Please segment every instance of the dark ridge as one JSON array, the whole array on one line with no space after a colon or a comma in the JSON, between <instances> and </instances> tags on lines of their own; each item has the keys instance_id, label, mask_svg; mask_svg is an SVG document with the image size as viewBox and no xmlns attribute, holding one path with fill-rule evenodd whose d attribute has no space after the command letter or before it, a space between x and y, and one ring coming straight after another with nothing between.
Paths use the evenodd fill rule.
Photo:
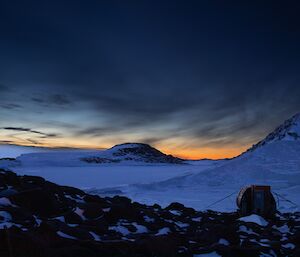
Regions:
<instances>
[{"instance_id":1,"label":"dark ridge","mask_svg":"<svg viewBox=\"0 0 300 257\"><path fill-rule=\"evenodd\" d=\"M153 147L147 144L139 143L126 143L122 144L116 145L106 151L112 151L113 158L108 158L99 156L93 157L84 158L81 160L91 163L118 163L122 161L135 161L147 163L155 163L182 164L186 164L184 160L174 156L165 154Z\"/></svg>"}]
</instances>

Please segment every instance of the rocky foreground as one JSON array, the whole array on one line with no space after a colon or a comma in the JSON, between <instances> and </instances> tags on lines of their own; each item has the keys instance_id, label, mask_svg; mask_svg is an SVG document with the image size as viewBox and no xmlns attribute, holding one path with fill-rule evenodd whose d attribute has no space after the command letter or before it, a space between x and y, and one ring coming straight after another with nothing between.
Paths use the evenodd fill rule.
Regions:
<instances>
[{"instance_id":1,"label":"rocky foreground","mask_svg":"<svg viewBox=\"0 0 300 257\"><path fill-rule=\"evenodd\" d=\"M46 181L42 177L24 176L17 176L14 172L0 170L0 256L19 257L35 257L39 256L56 257L87 257L100 256L104 257L123 256L157 256L226 256L230 257L281 256L300 256L300 213L288 213L279 215L273 220L269 220L259 224L240 220L237 213L222 213L210 211L199 212L175 202L164 209L158 205L148 206L133 202L129 199L124 197L102 198L95 195L90 195L76 188L62 186Z\"/></svg>"}]
</instances>

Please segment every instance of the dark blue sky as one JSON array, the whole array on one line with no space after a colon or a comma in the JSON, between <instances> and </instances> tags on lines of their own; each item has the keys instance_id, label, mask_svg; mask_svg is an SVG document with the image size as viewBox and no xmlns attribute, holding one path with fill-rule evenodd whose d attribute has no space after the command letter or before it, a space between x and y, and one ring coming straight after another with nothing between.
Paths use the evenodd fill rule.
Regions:
<instances>
[{"instance_id":1,"label":"dark blue sky","mask_svg":"<svg viewBox=\"0 0 300 257\"><path fill-rule=\"evenodd\" d=\"M285 119L300 111L300 48L300 4L296 1L78 1L24 1L2 0L0 4L0 139L4 142L36 145L105 147L126 141L148 142L170 152L188 156L214 157L219 156L233 156L257 141Z\"/></svg>"}]
</instances>

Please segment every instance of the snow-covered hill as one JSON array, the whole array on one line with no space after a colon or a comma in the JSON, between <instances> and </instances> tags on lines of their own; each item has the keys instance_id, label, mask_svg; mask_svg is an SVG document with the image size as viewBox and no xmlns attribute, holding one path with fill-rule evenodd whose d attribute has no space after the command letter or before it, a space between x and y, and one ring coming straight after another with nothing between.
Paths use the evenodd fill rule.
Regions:
<instances>
[{"instance_id":1,"label":"snow-covered hill","mask_svg":"<svg viewBox=\"0 0 300 257\"><path fill-rule=\"evenodd\" d=\"M110 163L131 162L154 163L182 164L184 164L184 160L178 158L171 155L167 155L156 149L147 144L137 143L127 143L123 144L117 145L94 156L82 158L82 160L91 163Z\"/></svg>"}]
</instances>

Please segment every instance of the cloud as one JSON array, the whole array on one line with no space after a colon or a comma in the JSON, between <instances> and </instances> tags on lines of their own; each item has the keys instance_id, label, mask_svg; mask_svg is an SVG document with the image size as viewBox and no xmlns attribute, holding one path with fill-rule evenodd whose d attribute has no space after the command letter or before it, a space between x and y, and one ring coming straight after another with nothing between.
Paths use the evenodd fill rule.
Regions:
<instances>
[{"instance_id":1,"label":"cloud","mask_svg":"<svg viewBox=\"0 0 300 257\"><path fill-rule=\"evenodd\" d=\"M50 95L49 102L59 105L67 105L71 103L65 95L56 94L51 96Z\"/></svg>"},{"instance_id":2,"label":"cloud","mask_svg":"<svg viewBox=\"0 0 300 257\"><path fill-rule=\"evenodd\" d=\"M1 108L10 110L22 108L22 106L18 104L10 103L2 103L4 104L0 104L0 106Z\"/></svg>"},{"instance_id":3,"label":"cloud","mask_svg":"<svg viewBox=\"0 0 300 257\"><path fill-rule=\"evenodd\" d=\"M54 105L63 106L71 104L71 102L67 97L66 95L58 94L54 94L46 97L32 97L31 100L36 103L43 105Z\"/></svg>"},{"instance_id":4,"label":"cloud","mask_svg":"<svg viewBox=\"0 0 300 257\"><path fill-rule=\"evenodd\" d=\"M38 141L30 138L26 138L25 140L32 144L36 145L40 144Z\"/></svg>"},{"instance_id":5,"label":"cloud","mask_svg":"<svg viewBox=\"0 0 300 257\"><path fill-rule=\"evenodd\" d=\"M48 137L46 138L53 137L57 137L58 135L59 134L49 133L45 133L40 131L29 129L31 128L15 127L3 127L0 129L7 130L8 130L20 132L27 132L40 135L43 137Z\"/></svg>"},{"instance_id":6,"label":"cloud","mask_svg":"<svg viewBox=\"0 0 300 257\"><path fill-rule=\"evenodd\" d=\"M14 144L15 142L11 140L0 140L0 144Z\"/></svg>"},{"instance_id":7,"label":"cloud","mask_svg":"<svg viewBox=\"0 0 300 257\"><path fill-rule=\"evenodd\" d=\"M118 9L115 4L104 4L98 1L90 5L58 6L50 4L48 9L35 3L35 9L30 8L30 3L19 8L9 4L4 5L0 20L9 24L2 30L6 40L0 42L0 77L4 83L14 87L8 96L3 96L10 88L0 85L1 108L13 115L1 116L1 121L16 119L25 127L18 130L46 137L50 135L26 127L56 127L68 135L98 137L132 134L136 133L137 140L153 143L173 137L185 138L199 146L218 146L253 143L300 109L299 38L298 14L283 6L279 9L259 7L245 9L238 5L225 5L219 8L195 1L186 9L176 0L171 7L162 4L149 4L146 0L133 8L125 5ZM27 29L26 37L20 37L24 32L18 24L24 24Z\"/></svg>"},{"instance_id":8,"label":"cloud","mask_svg":"<svg viewBox=\"0 0 300 257\"><path fill-rule=\"evenodd\" d=\"M34 97L33 97L30 99L34 102L43 104L44 102L45 104L45 100L40 98Z\"/></svg>"},{"instance_id":9,"label":"cloud","mask_svg":"<svg viewBox=\"0 0 300 257\"><path fill-rule=\"evenodd\" d=\"M140 140L141 144L142 143L148 144L153 146L157 144L157 143L161 143L163 140L167 139L166 137L162 136L161 137L157 136L158 137L145 137Z\"/></svg>"},{"instance_id":10,"label":"cloud","mask_svg":"<svg viewBox=\"0 0 300 257\"><path fill-rule=\"evenodd\" d=\"M0 92L8 90L7 89L7 87L2 84L0 84Z\"/></svg>"},{"instance_id":11,"label":"cloud","mask_svg":"<svg viewBox=\"0 0 300 257\"><path fill-rule=\"evenodd\" d=\"M75 135L79 136L83 136L98 137L115 133L116 132L120 132L121 130L120 128L113 126L107 126L105 127L92 127L84 129L81 129L74 132Z\"/></svg>"}]
</instances>

